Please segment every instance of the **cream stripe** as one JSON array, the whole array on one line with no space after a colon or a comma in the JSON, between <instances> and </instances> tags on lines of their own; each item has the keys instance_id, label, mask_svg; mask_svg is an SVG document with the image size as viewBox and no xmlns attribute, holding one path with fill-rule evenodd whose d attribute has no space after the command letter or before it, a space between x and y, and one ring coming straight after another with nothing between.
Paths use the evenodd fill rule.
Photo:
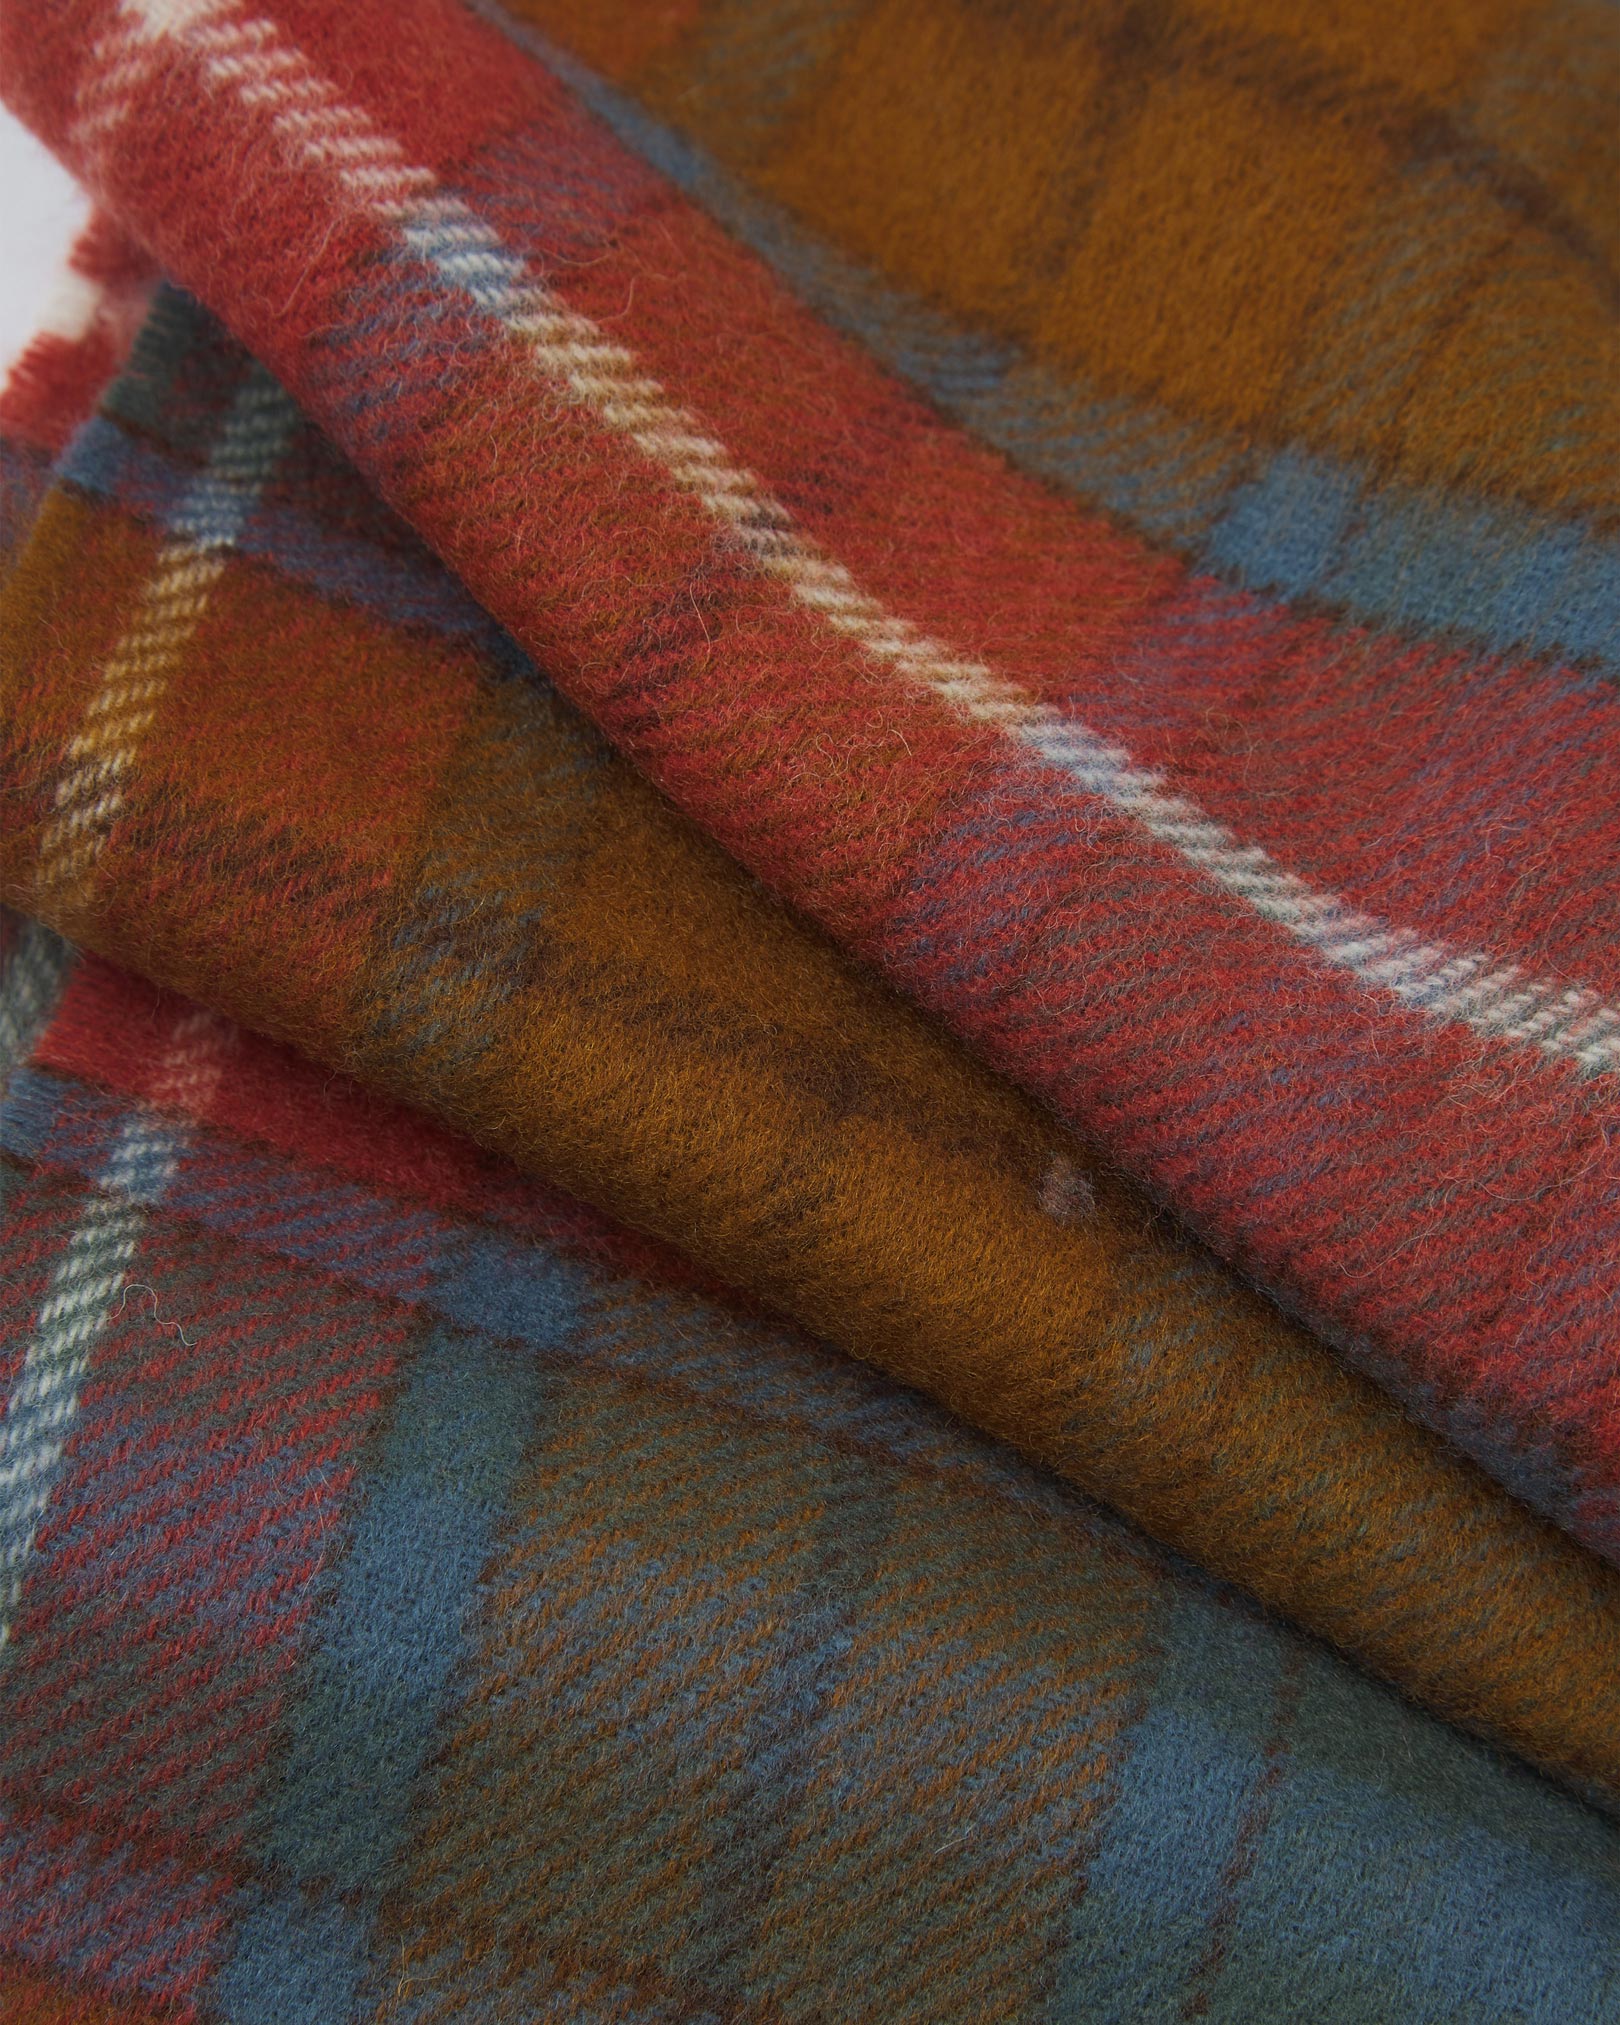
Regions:
<instances>
[{"instance_id":1,"label":"cream stripe","mask_svg":"<svg viewBox=\"0 0 1620 2025\"><path fill-rule=\"evenodd\" d=\"M189 1138L186 1126L143 1110L129 1117L52 1277L0 1426L0 1651L9 1644L30 1559L59 1477L94 1345L107 1326L140 1240L148 1207L163 1199ZM231 1030L209 1013L188 1009L177 1021L152 1093L154 1103L196 1113L204 1109L222 1071L225 1042Z\"/></svg>"},{"instance_id":2,"label":"cream stripe","mask_svg":"<svg viewBox=\"0 0 1620 2025\"><path fill-rule=\"evenodd\" d=\"M92 329L108 300L107 286L102 280L85 275L68 265L59 274L35 331L36 339L50 336L73 344L84 339Z\"/></svg>"},{"instance_id":3,"label":"cream stripe","mask_svg":"<svg viewBox=\"0 0 1620 2025\"><path fill-rule=\"evenodd\" d=\"M209 83L266 112L288 150L326 173L352 204L396 228L403 243L526 345L538 370L655 462L806 610L856 643L871 660L933 693L966 719L993 724L1132 820L1224 891L1341 970L1420 1011L1498 1039L1527 1043L1590 1072L1620 1070L1620 1013L1587 989L1533 977L1482 952L1455 952L1378 921L1282 867L1260 846L1248 845L1120 748L1030 697L977 659L960 656L878 603L844 567L797 533L786 510L622 347L533 278L486 224L341 94L271 22L245 17L237 0L121 0L130 43L182 36ZM105 59L119 75L138 58L121 48Z\"/></svg>"},{"instance_id":4,"label":"cream stripe","mask_svg":"<svg viewBox=\"0 0 1620 2025\"><path fill-rule=\"evenodd\" d=\"M55 814L41 837L38 874L42 890L55 896L87 879L124 804L125 790L140 748L177 661L200 622L233 543L272 471L295 418L295 409L275 382L255 366L238 393L208 465L187 493L128 629L109 657L77 734L68 743L55 793Z\"/></svg>"}]
</instances>

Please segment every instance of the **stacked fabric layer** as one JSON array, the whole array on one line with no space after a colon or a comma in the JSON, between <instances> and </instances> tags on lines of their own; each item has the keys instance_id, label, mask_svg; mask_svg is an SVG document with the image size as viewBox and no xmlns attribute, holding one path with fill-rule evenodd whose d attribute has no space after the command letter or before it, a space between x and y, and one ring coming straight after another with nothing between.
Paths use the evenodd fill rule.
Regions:
<instances>
[{"instance_id":1,"label":"stacked fabric layer","mask_svg":"<svg viewBox=\"0 0 1620 2025\"><path fill-rule=\"evenodd\" d=\"M1378 85L1371 8L1335 29L1170 13L1129 33L1102 8L987 23L950 6L526 10L557 43L456 8L94 0L9 15L6 90L109 209L79 263L104 291L81 341L42 345L8 397L4 897L23 911L8 972L5 1658L6 1934L18 2007L159 2005L206 2017L1603 2017L1620 1998L1620 1506L1612 632L1601 374L1505 401L1529 352L1579 339L1604 255L1577 92L1561 153L1495 89L1528 47L1519 15L1457 29L1404 97ZM1249 167L1293 146L1334 196L1333 228L1235 324L1214 314L1229 275L1263 272L1282 230ZM1430 172L1509 222L1412 283L1398 359L1367 320L1438 227ZM1217 343L1202 365L1161 315L1172 246L1213 232L1218 186L1230 251L1184 272ZM1189 107L1212 181L1152 169ZM149 258L176 279L84 426L149 285ZM1585 47L1576 9L1540 23L1550 80ZM1488 272L1517 320L1470 307Z\"/></svg>"}]
</instances>

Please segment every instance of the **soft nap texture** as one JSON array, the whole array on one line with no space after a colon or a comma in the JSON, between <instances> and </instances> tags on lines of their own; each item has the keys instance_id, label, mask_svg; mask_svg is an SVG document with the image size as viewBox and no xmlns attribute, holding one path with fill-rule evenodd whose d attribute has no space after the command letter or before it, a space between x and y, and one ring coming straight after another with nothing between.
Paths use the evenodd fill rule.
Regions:
<instances>
[{"instance_id":1,"label":"soft nap texture","mask_svg":"<svg viewBox=\"0 0 1620 2025\"><path fill-rule=\"evenodd\" d=\"M7 16L9 97L178 278L218 311L563 689L740 859L938 1011L1519 1490L1611 1557L1619 1550L1620 1395L1609 1303L1620 1242L1613 1129L1620 1032L1609 873L1617 854L1612 685L1575 667L1359 627L1227 589L1009 468L808 313L768 269L587 113L554 71L450 0L409 0L379 24L315 0L52 0ZM1527 278L1527 314L1554 316L1568 291ZM1359 160L1328 102L1325 151ZM1551 427L1535 391L1521 397L1525 429ZM1149 147L1138 201L1156 216ZM1585 444L1583 404L1557 409ZM1557 238L1545 257L1592 264Z\"/></svg>"},{"instance_id":2,"label":"soft nap texture","mask_svg":"<svg viewBox=\"0 0 1620 2025\"><path fill-rule=\"evenodd\" d=\"M1444 1448L1186 1242L1089 1155L775 907L589 731L208 318L165 296L127 374L73 445L0 604L0 633L14 678L5 739L12 793L0 839L8 893L63 932L421 1107L681 1248L710 1272L996 1432L1438 1709L1620 1799L1620 1581ZM80 809L99 810L115 738L117 815L91 857Z\"/></svg>"},{"instance_id":3,"label":"soft nap texture","mask_svg":"<svg viewBox=\"0 0 1620 2025\"><path fill-rule=\"evenodd\" d=\"M10 902L0 989L0 2007L23 2018L342 2025L350 2019L1607 2019L1620 2005L1620 1172L1617 1168L1613 22L1572 1L1478 0L1428 17L1363 0L1303 12L1242 0L970 6L955 0L482 1L31 0L0 20L4 88L102 203L59 308L0 402L0 897Z\"/></svg>"},{"instance_id":4,"label":"soft nap texture","mask_svg":"<svg viewBox=\"0 0 1620 2025\"><path fill-rule=\"evenodd\" d=\"M1051 1479L840 1355L741 1311L653 1249L428 1124L28 928L15 943L2 1004L38 1034L8 1088L1 1153L10 1201L3 1326L19 1347L46 1295L98 1270L111 1279L0 1686L6 1769L0 1931L26 1958L98 1990L237 2025L488 2019L1229 2020L1235 2025L1533 2019L1600 2025L1620 1999L1620 1837L1612 1825L1166 1558Z\"/></svg>"}]
</instances>

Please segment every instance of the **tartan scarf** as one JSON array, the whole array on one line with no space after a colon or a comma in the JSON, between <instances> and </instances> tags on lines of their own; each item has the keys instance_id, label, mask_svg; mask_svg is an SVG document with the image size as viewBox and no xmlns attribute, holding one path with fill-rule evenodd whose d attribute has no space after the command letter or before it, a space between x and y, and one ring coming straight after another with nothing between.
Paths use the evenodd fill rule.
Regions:
<instances>
[{"instance_id":1,"label":"tartan scarf","mask_svg":"<svg viewBox=\"0 0 1620 2025\"><path fill-rule=\"evenodd\" d=\"M74 339L43 340L12 392L6 470L20 544L5 591L4 896L31 913L9 975L7 1453L21 1486L6 1537L18 2004L146 1994L199 2016L969 2016L1602 2016L1614 1990L1612 1829L1412 1704L1503 1744L1601 1807L1620 1794L1612 990L1609 567L1593 451L1601 386L1525 397L1509 442L1483 425L1553 313L1525 283L1518 326L1465 373L1471 313L1430 273L1421 401L1364 325L1433 226L1344 162L1381 148L1389 182L1438 162L1585 273L1597 142L1557 160L1485 87L1524 56L1523 25L1481 29L1393 113L1364 40L1283 61L1278 32L1110 36L1090 15L977 26L956 8L526 9L556 42L444 5L368 11L131 1L10 16L6 89L170 274L127 368L75 431L145 298L146 263L104 224L80 257L103 306ZM1111 201L1171 231L1136 150L1188 109L1236 216L1240 271L1278 236L1258 189L1231 195L1262 91L1303 104L1358 260L1311 252L1311 322L1266 305L1202 366L1127 334L1165 242L1115 260L1121 316L1091 320L1080 289ZM995 1506L1085 1515L1051 1560L957 1510L898 1515L929 1426L928 1481L991 1467ZM1260 399L1232 359L1338 323L1364 377L1327 408L1302 367ZM1053 65L1115 123L1088 169L1023 109ZM999 80L970 135L996 171L959 188L926 143L966 75ZM1406 1693L1403 1702L1240 1603L1226 1581ZM614 1450L555 1453L576 1409ZM218 1632L205 1654L179 1632L203 1592ZM620 1455L662 1544L638 1545ZM589 1365L589 1403L534 1376Z\"/></svg>"},{"instance_id":2,"label":"tartan scarf","mask_svg":"<svg viewBox=\"0 0 1620 2025\"><path fill-rule=\"evenodd\" d=\"M84 1324L52 1368L73 1432L54 1449L1 1681L0 1897L8 2019L330 2025L352 2020L853 2019L1605 2020L1620 1989L1620 1840L1611 1822L1166 1554L1064 1484L910 1392L695 1280L687 1265L414 1113L28 926L13 936L0 1016L27 1035L4 1110L9 1269L0 1284L7 1343L22 1343L47 1308Z\"/></svg>"}]
</instances>

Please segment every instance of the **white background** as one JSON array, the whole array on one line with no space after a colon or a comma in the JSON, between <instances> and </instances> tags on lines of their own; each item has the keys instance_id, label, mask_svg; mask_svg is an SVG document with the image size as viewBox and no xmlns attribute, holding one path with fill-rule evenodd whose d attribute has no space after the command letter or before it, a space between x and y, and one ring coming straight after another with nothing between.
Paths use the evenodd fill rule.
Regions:
<instances>
[{"instance_id":1,"label":"white background","mask_svg":"<svg viewBox=\"0 0 1620 2025\"><path fill-rule=\"evenodd\" d=\"M88 203L68 176L26 130L0 107L0 380L30 339L72 242L88 216Z\"/></svg>"}]
</instances>

